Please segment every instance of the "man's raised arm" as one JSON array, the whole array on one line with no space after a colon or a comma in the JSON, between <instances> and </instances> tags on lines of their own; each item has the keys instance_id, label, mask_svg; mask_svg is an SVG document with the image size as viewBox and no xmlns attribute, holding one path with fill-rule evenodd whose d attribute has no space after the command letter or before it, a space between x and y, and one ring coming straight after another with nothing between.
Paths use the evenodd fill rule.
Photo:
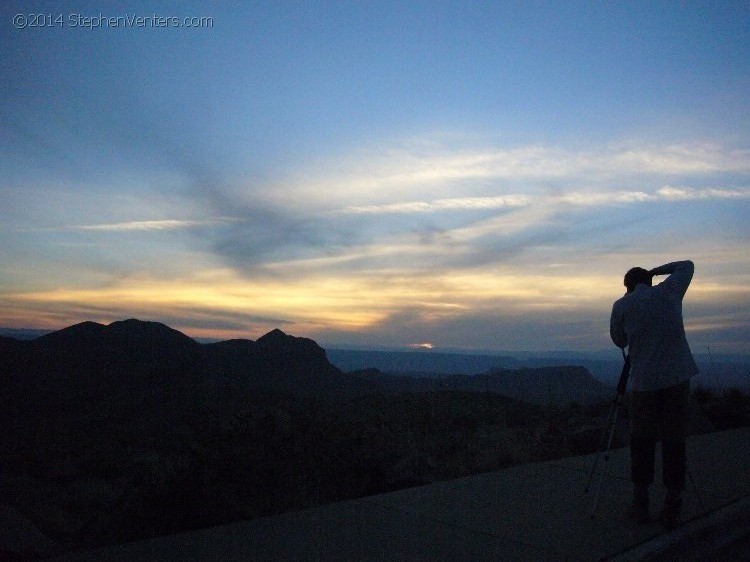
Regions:
<instances>
[{"instance_id":1,"label":"man's raised arm","mask_svg":"<svg viewBox=\"0 0 750 562\"><path fill-rule=\"evenodd\" d=\"M686 292L694 274L694 265L692 261L688 260L672 262L657 267L650 270L651 276L670 275L663 283L671 290L679 293L682 297Z\"/></svg>"}]
</instances>

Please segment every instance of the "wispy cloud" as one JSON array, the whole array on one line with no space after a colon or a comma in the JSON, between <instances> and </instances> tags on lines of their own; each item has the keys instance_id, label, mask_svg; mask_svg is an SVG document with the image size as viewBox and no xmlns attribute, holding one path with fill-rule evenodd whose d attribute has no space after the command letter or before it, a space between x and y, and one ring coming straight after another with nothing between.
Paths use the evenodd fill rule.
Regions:
<instances>
[{"instance_id":1,"label":"wispy cloud","mask_svg":"<svg viewBox=\"0 0 750 562\"><path fill-rule=\"evenodd\" d=\"M725 189L717 188L699 189L687 187L664 186L657 191L656 196L664 200L675 201L691 200L730 199L750 199L750 187L735 189Z\"/></svg>"},{"instance_id":2,"label":"wispy cloud","mask_svg":"<svg viewBox=\"0 0 750 562\"><path fill-rule=\"evenodd\" d=\"M442 199L431 201L415 201L394 203L379 205L355 206L344 208L341 213L364 214L372 214L425 213L456 210L487 210L520 207L528 205L531 201L531 197L521 194L492 197L473 197Z\"/></svg>"},{"instance_id":3,"label":"wispy cloud","mask_svg":"<svg viewBox=\"0 0 750 562\"><path fill-rule=\"evenodd\" d=\"M683 187L665 186L652 193L641 191L625 191L593 192L575 191L560 194L532 195L519 193L500 196L482 197L471 197L422 201L409 201L377 205L349 206L338 212L344 214L415 214L434 213L446 211L467 211L509 209L541 204L562 204L576 206L587 206L640 203L658 201L674 201L722 199L750 199L750 188L732 189L720 189L716 188L702 189Z\"/></svg>"},{"instance_id":4,"label":"wispy cloud","mask_svg":"<svg viewBox=\"0 0 750 562\"><path fill-rule=\"evenodd\" d=\"M81 225L72 228L78 230L101 231L115 232L134 231L153 231L174 230L192 227L198 225L199 221L175 220L155 220L151 221L134 221L105 224Z\"/></svg>"},{"instance_id":5,"label":"wispy cloud","mask_svg":"<svg viewBox=\"0 0 750 562\"><path fill-rule=\"evenodd\" d=\"M416 143L350 154L316 168L291 172L280 189L265 189L261 183L243 187L213 180L195 193L208 214L245 217L226 228L209 231L199 242L209 244L215 256L244 275L299 275L299 268L336 275L366 271L418 271L430 275L443 270L551 258L586 252L594 259L603 252L624 251L632 244L642 252L668 237L659 237L683 213L673 214L667 222L650 222L647 230L637 229L634 224L664 210L664 206L686 202L750 200L746 177L750 169L750 152L712 144L657 144L615 143L598 148L578 149L539 145L506 148L487 146L472 149L433 142Z\"/></svg>"},{"instance_id":6,"label":"wispy cloud","mask_svg":"<svg viewBox=\"0 0 750 562\"><path fill-rule=\"evenodd\" d=\"M300 170L296 177L290 177L285 190L271 194L270 198L283 196L283 202L302 201L312 208L329 208L335 204L359 213L378 212L424 212L445 206L452 207L465 200L473 208L485 197L488 205L509 205L518 201L506 197L522 197L551 190L581 191L583 186L605 192L621 189L624 184L644 186L626 191L634 197L649 193L664 185L666 178L680 178L688 187L697 178L702 182L713 176L741 175L750 172L750 150L730 148L717 144L656 145L615 143L595 149L565 149L554 146L535 145L515 147L454 148L425 142L402 146L356 151L313 169Z\"/></svg>"},{"instance_id":7,"label":"wispy cloud","mask_svg":"<svg viewBox=\"0 0 750 562\"><path fill-rule=\"evenodd\" d=\"M109 232L150 231L159 231L178 230L197 227L210 226L224 223L235 222L240 219L234 219L222 217L202 220L180 220L174 219L139 221L132 221L112 223L84 225L78 225L71 228L75 230L100 231Z\"/></svg>"}]
</instances>

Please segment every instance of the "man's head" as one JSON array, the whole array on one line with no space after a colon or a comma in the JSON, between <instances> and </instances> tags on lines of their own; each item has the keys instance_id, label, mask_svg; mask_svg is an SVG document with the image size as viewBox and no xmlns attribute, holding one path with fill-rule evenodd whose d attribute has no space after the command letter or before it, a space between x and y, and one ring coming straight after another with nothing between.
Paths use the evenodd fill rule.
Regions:
<instances>
[{"instance_id":1,"label":"man's head","mask_svg":"<svg viewBox=\"0 0 750 562\"><path fill-rule=\"evenodd\" d=\"M638 284L645 284L652 287L652 274L648 271L640 267L631 268L625 275L624 282L628 293L633 291Z\"/></svg>"}]
</instances>

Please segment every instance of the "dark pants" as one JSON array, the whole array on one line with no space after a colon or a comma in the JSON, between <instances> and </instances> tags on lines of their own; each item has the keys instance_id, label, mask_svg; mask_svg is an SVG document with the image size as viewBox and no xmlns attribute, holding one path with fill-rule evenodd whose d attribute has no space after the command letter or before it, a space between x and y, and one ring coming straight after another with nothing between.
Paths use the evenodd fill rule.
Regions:
<instances>
[{"instance_id":1,"label":"dark pants","mask_svg":"<svg viewBox=\"0 0 750 562\"><path fill-rule=\"evenodd\" d=\"M662 444L663 482L667 490L677 494L684 489L686 469L685 441L687 434L690 383L687 381L681 384L656 391L639 392L633 391L631 397L631 468L632 480L636 487L647 488L654 480L655 448L657 440L661 437Z\"/></svg>"}]
</instances>

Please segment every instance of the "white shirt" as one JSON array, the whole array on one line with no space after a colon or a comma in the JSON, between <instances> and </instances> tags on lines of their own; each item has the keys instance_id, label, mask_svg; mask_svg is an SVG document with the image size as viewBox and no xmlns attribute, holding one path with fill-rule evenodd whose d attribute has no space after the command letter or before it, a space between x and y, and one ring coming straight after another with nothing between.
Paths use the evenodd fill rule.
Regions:
<instances>
[{"instance_id":1,"label":"white shirt","mask_svg":"<svg viewBox=\"0 0 750 562\"><path fill-rule=\"evenodd\" d=\"M625 295L614 303L610 323L610 334L613 341L620 348L628 347L631 364L630 375L633 391L652 391L680 384L699 373L686 339L682 314L682 300L692 279L695 265L690 261L680 261L661 266L651 271L656 274L670 274L664 281L653 287L639 283L632 292Z\"/></svg>"}]
</instances>

